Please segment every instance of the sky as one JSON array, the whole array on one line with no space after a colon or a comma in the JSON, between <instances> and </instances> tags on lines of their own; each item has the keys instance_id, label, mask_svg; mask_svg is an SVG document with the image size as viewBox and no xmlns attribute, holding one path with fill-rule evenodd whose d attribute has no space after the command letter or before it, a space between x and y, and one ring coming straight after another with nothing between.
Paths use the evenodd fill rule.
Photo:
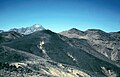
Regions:
<instances>
[{"instance_id":1,"label":"sky","mask_svg":"<svg viewBox=\"0 0 120 77\"><path fill-rule=\"evenodd\" d=\"M55 32L60 32L66 30L68 30L72 28L76 28L80 30L95 29L100 29L107 32L113 32L120 31L120 0L0 0L0 30L8 30L12 28L18 28L31 26L35 24L39 24L43 25L44 28L49 29Z\"/></svg>"}]
</instances>

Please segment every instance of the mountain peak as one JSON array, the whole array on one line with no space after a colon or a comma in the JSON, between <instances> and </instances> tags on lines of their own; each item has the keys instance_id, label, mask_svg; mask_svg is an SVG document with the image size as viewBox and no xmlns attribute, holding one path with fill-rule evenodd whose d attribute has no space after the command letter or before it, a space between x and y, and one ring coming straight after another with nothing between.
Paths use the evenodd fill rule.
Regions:
<instances>
[{"instance_id":1,"label":"mountain peak","mask_svg":"<svg viewBox=\"0 0 120 77\"><path fill-rule=\"evenodd\" d=\"M81 31L75 28L72 28L69 30L70 32L73 31L71 32L76 31Z\"/></svg>"},{"instance_id":2,"label":"mountain peak","mask_svg":"<svg viewBox=\"0 0 120 77\"><path fill-rule=\"evenodd\" d=\"M35 24L29 28L34 29L38 31L42 30L46 30L45 29L42 25L38 24Z\"/></svg>"},{"instance_id":3,"label":"mountain peak","mask_svg":"<svg viewBox=\"0 0 120 77\"><path fill-rule=\"evenodd\" d=\"M33 33L33 32L45 30L45 29L42 25L38 24L34 24L34 25L30 27L22 28L17 29L17 28L10 29L10 31L14 31L22 34L26 34L25 35Z\"/></svg>"},{"instance_id":4,"label":"mountain peak","mask_svg":"<svg viewBox=\"0 0 120 77\"><path fill-rule=\"evenodd\" d=\"M83 34L84 32L75 28L70 29L68 32L71 33L79 34Z\"/></svg>"},{"instance_id":5,"label":"mountain peak","mask_svg":"<svg viewBox=\"0 0 120 77\"><path fill-rule=\"evenodd\" d=\"M32 27L38 28L43 26L39 24L34 24Z\"/></svg>"}]
</instances>

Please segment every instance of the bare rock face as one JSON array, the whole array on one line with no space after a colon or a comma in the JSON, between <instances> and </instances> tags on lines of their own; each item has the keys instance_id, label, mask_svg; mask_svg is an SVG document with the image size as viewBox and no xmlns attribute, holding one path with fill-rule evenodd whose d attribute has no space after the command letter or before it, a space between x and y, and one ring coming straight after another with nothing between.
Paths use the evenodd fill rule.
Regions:
<instances>
[{"instance_id":1,"label":"bare rock face","mask_svg":"<svg viewBox=\"0 0 120 77\"><path fill-rule=\"evenodd\" d=\"M119 37L116 35L120 35L118 33L113 35L113 33L107 33L103 31L93 29L85 31L81 31L74 28L68 31L65 31L59 34L53 32L49 30L42 30L33 32L28 35L24 35L18 36L20 34L15 32L14 39L10 32L7 33L7 38L9 33L12 40L10 41L4 41L4 42L0 44L0 76L7 77L17 77L15 76L24 77L32 77L30 76L37 77L115 77L120 76L120 64L117 62L119 58L119 51L117 51L114 47L119 46L117 45L113 45L113 41L119 44L119 41L117 41ZM118 37L117 39L112 37L114 36ZM35 27L39 27L37 24ZM6 39L5 35L3 39ZM109 49L107 49L103 47L107 47Z\"/></svg>"}]
</instances>

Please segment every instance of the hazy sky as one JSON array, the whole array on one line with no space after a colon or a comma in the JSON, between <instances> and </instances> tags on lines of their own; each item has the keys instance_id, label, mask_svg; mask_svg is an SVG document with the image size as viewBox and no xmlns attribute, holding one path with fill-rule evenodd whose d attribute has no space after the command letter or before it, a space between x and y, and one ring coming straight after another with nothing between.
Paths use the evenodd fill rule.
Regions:
<instances>
[{"instance_id":1,"label":"hazy sky","mask_svg":"<svg viewBox=\"0 0 120 77\"><path fill-rule=\"evenodd\" d=\"M7 30L15 27L17 28L31 26L34 24L40 24L44 26L44 27L53 31L58 32L65 30L67 30L74 27L75 28L77 28L81 30L84 30L92 28L101 29L108 32L115 31L120 31L120 0L0 0L0 29Z\"/></svg>"}]
</instances>

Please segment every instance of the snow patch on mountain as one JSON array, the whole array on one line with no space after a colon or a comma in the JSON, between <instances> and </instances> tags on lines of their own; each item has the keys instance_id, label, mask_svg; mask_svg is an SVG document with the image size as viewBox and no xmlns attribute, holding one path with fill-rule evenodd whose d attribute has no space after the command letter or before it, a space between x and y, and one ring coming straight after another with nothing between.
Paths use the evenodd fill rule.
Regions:
<instances>
[{"instance_id":1,"label":"snow patch on mountain","mask_svg":"<svg viewBox=\"0 0 120 77\"><path fill-rule=\"evenodd\" d=\"M72 55L68 53L68 55L71 59L72 58L73 61L77 61L76 60Z\"/></svg>"},{"instance_id":2,"label":"snow patch on mountain","mask_svg":"<svg viewBox=\"0 0 120 77\"><path fill-rule=\"evenodd\" d=\"M39 47L42 51L42 53L43 53L45 58L50 59L50 57L48 56L44 47L45 42L44 41L40 41L40 43Z\"/></svg>"}]
</instances>

